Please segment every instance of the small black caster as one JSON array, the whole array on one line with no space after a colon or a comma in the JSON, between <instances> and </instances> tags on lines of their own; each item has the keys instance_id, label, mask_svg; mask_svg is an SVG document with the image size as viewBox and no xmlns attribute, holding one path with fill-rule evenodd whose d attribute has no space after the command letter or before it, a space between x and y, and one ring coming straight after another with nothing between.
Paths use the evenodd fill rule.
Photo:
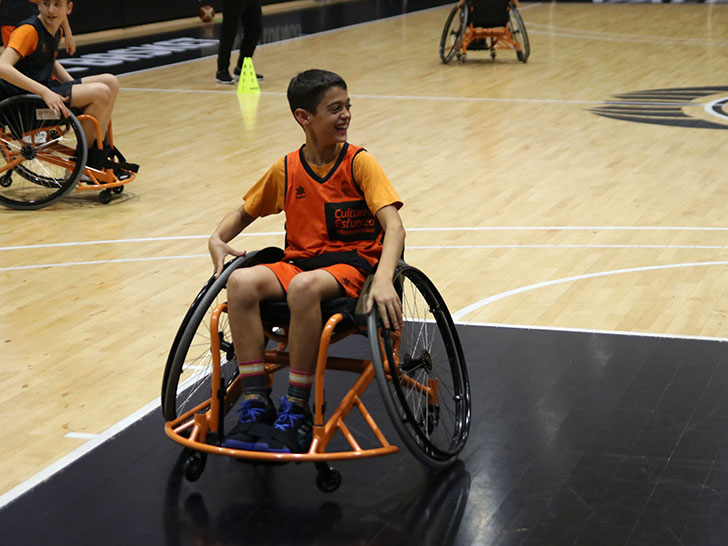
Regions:
<instances>
[{"instance_id":1,"label":"small black caster","mask_svg":"<svg viewBox=\"0 0 728 546\"><path fill-rule=\"evenodd\" d=\"M111 199L111 192L108 188L101 191L98 196L99 201L103 204L107 204L110 203Z\"/></svg>"},{"instance_id":2,"label":"small black caster","mask_svg":"<svg viewBox=\"0 0 728 546\"><path fill-rule=\"evenodd\" d=\"M124 192L125 186L121 185L123 186L117 186L113 188L112 189L113 193L116 194L120 194Z\"/></svg>"},{"instance_id":3,"label":"small black caster","mask_svg":"<svg viewBox=\"0 0 728 546\"><path fill-rule=\"evenodd\" d=\"M183 471L185 478L189 481L196 481L202 474L206 465L207 454L202 452L191 452L184 462Z\"/></svg>"},{"instance_id":4,"label":"small black caster","mask_svg":"<svg viewBox=\"0 0 728 546\"><path fill-rule=\"evenodd\" d=\"M317 463L316 466L318 473L316 479L316 484L320 491L327 493L333 492L341 486L342 478L341 473L327 463Z\"/></svg>"}]
</instances>

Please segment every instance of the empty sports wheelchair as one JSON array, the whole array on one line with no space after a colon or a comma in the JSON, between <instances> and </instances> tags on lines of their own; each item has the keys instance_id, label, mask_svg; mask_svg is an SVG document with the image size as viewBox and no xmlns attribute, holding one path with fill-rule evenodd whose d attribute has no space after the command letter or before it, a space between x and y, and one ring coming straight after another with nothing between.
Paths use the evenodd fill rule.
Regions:
<instances>
[{"instance_id":1,"label":"empty sports wheelchair","mask_svg":"<svg viewBox=\"0 0 728 546\"><path fill-rule=\"evenodd\" d=\"M394 331L383 328L376 309L367 315L362 311L369 283L365 285L360 299L340 298L322 303L323 330L321 334L315 375L313 412L314 422L313 440L307 453L286 454L237 450L221 447L225 431L235 423L235 414L225 417L241 395L242 388L226 313L225 288L228 277L237 268L280 261L283 250L271 247L235 259L228 263L219 278L211 277L194 300L179 328L167 360L162 387L162 403L166 434L188 450L183 474L190 480L197 480L203 471L208 454L226 455L256 463L314 462L318 472L316 482L321 491L333 491L341 484L341 474L329 465L331 461L358 459L394 453L399 449L389 442L363 402L363 394L372 381L376 381L387 413L403 443L414 456L427 466L439 469L448 467L455 462L468 437L471 409L469 381L463 351L450 314L440 294L423 272L401 261L395 271L394 284L402 300L404 323L400 330ZM271 387L274 373L288 366L287 326L290 315L285 302L264 302L260 308L268 343L265 356L267 378ZM353 373L350 387L329 414L325 415L324 387L326 370L341 370ZM366 358L330 356L329 345L352 334L363 335ZM347 418L357 420L353 426L345 425Z\"/></svg>"},{"instance_id":2,"label":"empty sports wheelchair","mask_svg":"<svg viewBox=\"0 0 728 546\"><path fill-rule=\"evenodd\" d=\"M491 58L495 58L497 49L515 49L518 60L525 63L530 55L530 44L525 26L518 9L518 0L461 0L451 11L446 21L441 38L439 52L442 62L447 64L455 56L460 62L465 62L468 50L483 50L490 51Z\"/></svg>"},{"instance_id":3,"label":"empty sports wheelchair","mask_svg":"<svg viewBox=\"0 0 728 546\"><path fill-rule=\"evenodd\" d=\"M112 150L111 155L99 169L86 165L88 152L85 135L79 120L85 120L96 128L97 142L103 142L100 126L95 117L87 114L60 116L50 109L39 96L29 94L10 97L0 101L0 204L14 209L25 210L39 209L49 205L62 198L75 188L82 191L100 190L99 199L104 204L109 203L113 193L123 193L124 185L135 179L138 166L127 162L113 145L113 137L110 124L107 137Z\"/></svg>"}]
</instances>

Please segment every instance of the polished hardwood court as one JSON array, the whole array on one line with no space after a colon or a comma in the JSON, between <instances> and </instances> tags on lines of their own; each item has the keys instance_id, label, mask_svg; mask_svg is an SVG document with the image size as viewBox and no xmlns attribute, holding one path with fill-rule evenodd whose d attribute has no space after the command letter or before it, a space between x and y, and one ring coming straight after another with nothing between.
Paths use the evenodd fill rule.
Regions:
<instances>
[{"instance_id":1,"label":"polished hardwood court","mask_svg":"<svg viewBox=\"0 0 728 546\"><path fill-rule=\"evenodd\" d=\"M523 3L519 6L531 40L531 56L524 65L511 51L469 53L465 63L441 64L437 48L449 5L265 45L255 51L255 69L265 75L260 94L238 97L233 88L214 83L215 57L124 75L114 117L114 137L127 158L142 165L137 179L107 206L85 192L76 192L51 207L37 211L0 210L0 415L1 453L7 466L0 477L0 494L8 492L75 451L107 437L114 426L157 401L166 354L183 313L212 270L205 241L224 213L238 205L247 188L280 156L302 144L302 134L289 113L285 93L289 79L301 70L317 66L339 72L347 81L353 105L349 141L367 148L385 169L406 204L401 212L407 231L407 259L434 279L458 323L498 333L507 325L521 333L551 331L568 342L533 341L538 348L577 358L585 348L579 335L625 339L628 348L637 343L633 334L676 338L701 355L704 342L715 378L724 374L728 287L728 228L724 212L725 130L610 118L600 114L605 105L639 105L656 110L648 98L619 98L632 92L711 87L715 92L677 100L681 114L728 128L728 117L719 105L728 94L724 52L728 42L728 4L591 4ZM234 244L248 250L283 243L283 219L261 218ZM656 407L627 407L610 398L615 416L593 426L647 420ZM471 502L488 477L477 472L486 462L475 457L476 439L466 459ZM605 368L604 385L625 396L629 370ZM475 374L493 370L487 348L479 346L466 356ZM504 401L502 406L481 406L482 434L488 435L488 411L516 411ZM549 389L540 411L549 416L559 400ZM467 528L479 538L496 520L482 520ZM654 341L666 360L678 349L669 341ZM593 451L591 462L613 464L608 451ZM704 463L701 488L719 469ZM509 459L508 442L486 457ZM643 360L629 356L636 368L649 370L647 348ZM625 476L653 472L638 461ZM557 488L531 499L536 503L554 500ZM499 353L500 375L515 364ZM722 416L725 401L716 393L712 408ZM548 544L571 544L584 535L574 530L569 539ZM704 390L723 383L701 375ZM583 448L583 428L575 427L573 440ZM548 518L524 523L530 530L539 521L547 533ZM587 362L600 367L598 346ZM652 371L658 379L678 369ZM530 377L524 370L503 382ZM562 459L564 476L575 468Z\"/></svg>"}]
</instances>

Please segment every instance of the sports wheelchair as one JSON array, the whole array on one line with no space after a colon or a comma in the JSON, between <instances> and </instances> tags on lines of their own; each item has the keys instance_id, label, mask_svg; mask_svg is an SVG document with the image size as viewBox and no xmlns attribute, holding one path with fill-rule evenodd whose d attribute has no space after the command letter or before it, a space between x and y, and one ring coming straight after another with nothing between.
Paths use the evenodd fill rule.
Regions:
<instances>
[{"instance_id":1,"label":"sports wheelchair","mask_svg":"<svg viewBox=\"0 0 728 546\"><path fill-rule=\"evenodd\" d=\"M227 264L219 277L211 277L196 297L179 327L168 357L164 374L161 399L166 435L187 449L183 472L189 481L197 480L203 472L208 454L226 455L258 464L278 464L290 462L313 462L317 470L316 485L324 492L334 491L341 484L341 474L328 462L365 458L395 453L399 449L388 441L362 400L363 393L374 380L378 384L384 406L396 431L409 451L424 464L435 469L447 468L455 462L468 437L471 414L470 388L464 355L452 318L440 294L424 273L402 261L397 266L393 281L402 301L405 324L397 331L384 329L376 310L364 315L363 308L369 285L368 280L359 299L340 298L322 303L323 330L320 338L314 386L313 440L307 453L282 454L231 449L221 445L226 429L235 423L225 417L243 392L226 312L225 288L228 277L237 268L279 261L283 255L281 248L269 247L237 258ZM285 302L263 302L261 312L267 343L265 361L268 384L272 388L273 374L289 365L287 346L287 329L290 313ZM324 378L326 370L341 370L357 374L353 384L329 417L325 421ZM329 345L352 334L367 336L371 359L329 356ZM359 419L357 426L348 427L345 423L347 417Z\"/></svg>"},{"instance_id":2,"label":"sports wheelchair","mask_svg":"<svg viewBox=\"0 0 728 546\"><path fill-rule=\"evenodd\" d=\"M526 62L530 54L530 45L525 25L518 9L518 0L464 0L453 7L447 19L441 36L439 52L442 62L448 64L455 56L460 62L465 62L468 50L489 50L491 58L495 58L497 49L514 49L519 61Z\"/></svg>"},{"instance_id":3,"label":"sports wheelchair","mask_svg":"<svg viewBox=\"0 0 728 546\"><path fill-rule=\"evenodd\" d=\"M39 96L29 94L10 97L0 101L0 204L19 210L31 210L43 208L62 198L75 188L82 191L100 190L98 197L100 202L106 204L111 201L112 193L123 193L124 185L135 179L138 166L128 162L113 145L113 137L110 124L107 136L112 153L101 168L94 168L86 165L88 152L85 135L79 120L86 120L95 126L98 143L103 143L101 129L97 119L87 114L60 116L49 108Z\"/></svg>"}]
</instances>

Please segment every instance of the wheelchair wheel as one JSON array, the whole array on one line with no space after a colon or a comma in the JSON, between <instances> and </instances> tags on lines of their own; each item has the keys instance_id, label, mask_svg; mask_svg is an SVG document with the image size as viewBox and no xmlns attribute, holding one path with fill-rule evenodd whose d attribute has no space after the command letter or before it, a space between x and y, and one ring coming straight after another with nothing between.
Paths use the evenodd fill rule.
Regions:
<instances>
[{"instance_id":1,"label":"wheelchair wheel","mask_svg":"<svg viewBox=\"0 0 728 546\"><path fill-rule=\"evenodd\" d=\"M34 95L19 95L3 100L0 105L0 203L13 209L24 210L38 209L50 205L74 189L86 163L87 149L85 137L81 125L73 114L59 118L53 114L42 99Z\"/></svg>"},{"instance_id":2,"label":"wheelchair wheel","mask_svg":"<svg viewBox=\"0 0 728 546\"><path fill-rule=\"evenodd\" d=\"M282 250L275 248L267 248L256 252L250 252L229 262L218 278L212 277L201 290L190 307L179 328L169 353L163 379L161 400L164 419L171 420L209 399L211 394L212 355L210 349L210 325L209 318L213 310L217 305L226 301L225 287L228 277L236 268L247 267L260 263L278 261L282 255ZM227 312L220 315L217 334L220 341L220 349L221 375L223 384L226 388L238 375L237 363L229 327Z\"/></svg>"},{"instance_id":3,"label":"wheelchair wheel","mask_svg":"<svg viewBox=\"0 0 728 546\"><path fill-rule=\"evenodd\" d=\"M369 338L377 381L387 410L398 433L409 450L423 463L434 468L444 468L451 465L465 445L470 425L470 389L465 360L457 332L446 304L433 284L420 270L401 262L395 273L394 284L401 297L405 322L400 332L391 332L382 328L376 310L369 315Z\"/></svg>"},{"instance_id":4,"label":"wheelchair wheel","mask_svg":"<svg viewBox=\"0 0 728 546\"><path fill-rule=\"evenodd\" d=\"M521 49L515 48L518 60L525 63L530 55L530 44L527 33L526 28L520 13L513 3L510 3L509 8L509 17L508 28L513 38Z\"/></svg>"},{"instance_id":5,"label":"wheelchair wheel","mask_svg":"<svg viewBox=\"0 0 728 546\"><path fill-rule=\"evenodd\" d=\"M453 7L447 19L441 36L439 52L442 62L446 64L456 55L460 52L463 36L468 23L468 6L466 2L462 8L457 6Z\"/></svg>"}]
</instances>

